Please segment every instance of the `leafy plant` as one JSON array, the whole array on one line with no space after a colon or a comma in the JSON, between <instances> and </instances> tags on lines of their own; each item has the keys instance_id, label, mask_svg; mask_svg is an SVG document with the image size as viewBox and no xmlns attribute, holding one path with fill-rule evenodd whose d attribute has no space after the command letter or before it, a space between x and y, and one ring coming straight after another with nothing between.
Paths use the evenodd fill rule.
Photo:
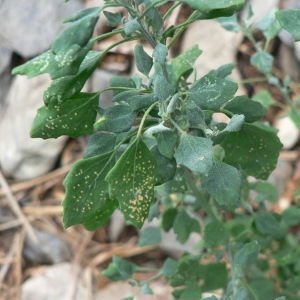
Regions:
<instances>
[{"instance_id":1,"label":"leafy plant","mask_svg":"<svg viewBox=\"0 0 300 300\"><path fill-rule=\"evenodd\" d=\"M141 228L147 219L161 216L161 230L169 231L172 227L180 243L185 243L193 231L203 235L198 255L185 254L178 262L169 257L155 276L143 282L134 279L134 273L146 270L116 256L103 274L113 280L131 279L131 284L140 286L142 293L151 294L150 282L164 275L174 289L174 299L200 299L203 292L223 289L221 299L276 299L298 299L300 275L299 247L296 238L289 234L290 227L300 224L300 207L291 207L281 215L268 212L264 201L276 201L276 189L265 181L275 168L282 145L272 127L260 121L266 113L266 107L276 105L265 92L253 99L235 95L239 85L228 78L235 65L230 63L198 79L193 65L202 52L197 46L170 60L169 51L189 24L206 19L217 19L226 30L241 31L253 42L257 50L250 62L265 76L265 80L277 87L287 101L292 118L299 127L299 109L289 96L293 85L288 77L282 82L272 72L273 56L267 52L269 43L283 28L292 33L297 41L300 37L297 22L300 11L284 11L272 12L258 25L266 38L265 46L255 41L253 34L254 29L250 19L239 23L235 15L243 9L245 0L222 1L200 0L106 0L104 6L82 10L65 19L70 25L62 31L54 41L50 50L13 70L13 74L26 74L29 78L47 72L53 80L44 93L45 105L38 110L31 132L32 137L46 139L67 135L74 138L84 135L91 135L83 159L75 163L65 180L66 196L63 202L65 228L81 223L90 231L105 225L116 208L121 210L128 224ZM132 78L116 76L111 79L110 86L94 93L82 93L81 89L106 54L116 46L134 40L147 41L154 50L150 56L141 44L135 45L134 56L140 75L135 74ZM175 8L185 3L193 10L188 19L179 25L166 27L165 22ZM159 228L149 227L142 232L138 245L144 246L161 242L161 234ZM102 11L109 25L117 28L108 33L93 38L94 28ZM103 51L92 51L93 43L114 35L124 37ZM99 106L99 95L112 89L114 106L107 108ZM215 113L221 113L230 118L229 124L217 123L213 117ZM197 210L206 215L202 229L195 216ZM122 7L127 11L127 15L106 11L111 7ZM249 190L256 190L257 196L254 202L249 200ZM254 184L247 181L248 174L261 180ZM169 8L165 14L161 16L161 6ZM225 223L224 212L230 217ZM204 299L218 299L215 295Z\"/></svg>"}]
</instances>

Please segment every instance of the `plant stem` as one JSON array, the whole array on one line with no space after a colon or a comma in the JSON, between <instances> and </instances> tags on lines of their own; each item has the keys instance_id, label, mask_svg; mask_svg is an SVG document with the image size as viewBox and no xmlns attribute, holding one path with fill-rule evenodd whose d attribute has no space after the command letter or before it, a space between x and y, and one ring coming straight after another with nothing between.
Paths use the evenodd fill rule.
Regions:
<instances>
[{"instance_id":1,"label":"plant stem","mask_svg":"<svg viewBox=\"0 0 300 300\"><path fill-rule=\"evenodd\" d=\"M175 4L166 12L166 13L163 17L164 22L167 18L173 11L175 9L180 5L183 4L179 2Z\"/></svg>"},{"instance_id":2,"label":"plant stem","mask_svg":"<svg viewBox=\"0 0 300 300\"><path fill-rule=\"evenodd\" d=\"M167 119L174 125L174 127L183 135L187 134L177 125L177 123L170 118Z\"/></svg>"},{"instance_id":3,"label":"plant stem","mask_svg":"<svg viewBox=\"0 0 300 300\"><path fill-rule=\"evenodd\" d=\"M188 186L190 187L194 194L196 198L200 199L204 199L201 202L203 208L207 214L212 220L216 220L218 219L217 217L212 210L210 205L207 200L202 198L206 198L208 197L203 197L203 194L201 194L198 188L195 183L195 180L192 175L190 171L186 169L185 176L187 180Z\"/></svg>"},{"instance_id":4,"label":"plant stem","mask_svg":"<svg viewBox=\"0 0 300 300\"><path fill-rule=\"evenodd\" d=\"M156 102L154 103L148 108L143 117L139 126L139 129L137 134L137 138L140 138L142 131L144 123L148 115L151 111L158 103L159 102Z\"/></svg>"},{"instance_id":5,"label":"plant stem","mask_svg":"<svg viewBox=\"0 0 300 300\"><path fill-rule=\"evenodd\" d=\"M118 29L120 30L117 30L110 32L107 33L93 38L94 43L96 41L102 40L109 37L114 36L112 35L120 34L124 33L124 30L122 29Z\"/></svg>"},{"instance_id":6,"label":"plant stem","mask_svg":"<svg viewBox=\"0 0 300 300\"><path fill-rule=\"evenodd\" d=\"M249 291L253 296L255 300L259 300L257 296L253 290L248 284L246 281L242 280L241 279L241 283L245 286L244 287L248 289Z\"/></svg>"}]
</instances>

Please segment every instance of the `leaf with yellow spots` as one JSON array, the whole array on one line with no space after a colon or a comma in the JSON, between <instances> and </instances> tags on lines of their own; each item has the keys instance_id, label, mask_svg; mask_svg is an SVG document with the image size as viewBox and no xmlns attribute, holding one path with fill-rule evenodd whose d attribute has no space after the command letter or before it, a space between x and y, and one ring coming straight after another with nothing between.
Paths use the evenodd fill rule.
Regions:
<instances>
[{"instance_id":1,"label":"leaf with yellow spots","mask_svg":"<svg viewBox=\"0 0 300 300\"><path fill-rule=\"evenodd\" d=\"M239 132L233 132L227 135L221 144L225 151L225 157L224 162L230 165L239 166L249 175L256 177L258 179L266 180L272 171L275 169L280 150L282 145L274 129L267 126L260 126L252 124L244 124Z\"/></svg>"},{"instance_id":2,"label":"leaf with yellow spots","mask_svg":"<svg viewBox=\"0 0 300 300\"><path fill-rule=\"evenodd\" d=\"M141 228L148 215L150 206L154 201L154 185L158 182L159 178L155 159L145 144L141 139L136 139L127 149L120 158L115 166L108 174L105 180L109 181L110 198L116 198L119 202L121 212L122 211L127 222Z\"/></svg>"},{"instance_id":3,"label":"leaf with yellow spots","mask_svg":"<svg viewBox=\"0 0 300 300\"><path fill-rule=\"evenodd\" d=\"M74 164L71 169L64 182L66 190L66 196L62 204L64 208L64 212L63 216L65 229L73 225L83 223L88 220L88 218L93 217L99 209L103 208L103 210L107 209L107 204L109 200L108 184L104 179L112 166L112 162L110 160L112 154L111 152L106 154L96 156L82 160Z\"/></svg>"},{"instance_id":4,"label":"leaf with yellow spots","mask_svg":"<svg viewBox=\"0 0 300 300\"><path fill-rule=\"evenodd\" d=\"M52 138L56 138L65 135L75 138L87 134L91 134L93 131L93 125L95 121L97 112L96 112L95 108L98 104L99 93L81 93L60 104L56 104L52 103L47 106L39 108L31 129L31 137L36 138L41 138L45 139Z\"/></svg>"}]
</instances>

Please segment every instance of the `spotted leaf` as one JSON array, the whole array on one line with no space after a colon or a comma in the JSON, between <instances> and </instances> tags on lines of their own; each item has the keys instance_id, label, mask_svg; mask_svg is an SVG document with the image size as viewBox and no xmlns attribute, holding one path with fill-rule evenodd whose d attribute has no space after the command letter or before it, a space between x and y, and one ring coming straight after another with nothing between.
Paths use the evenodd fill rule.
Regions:
<instances>
[{"instance_id":1,"label":"spotted leaf","mask_svg":"<svg viewBox=\"0 0 300 300\"><path fill-rule=\"evenodd\" d=\"M66 196L62 204L64 208L64 216L63 214L65 228L69 227L76 224L81 224L91 217L95 217L95 212L103 207L103 212L106 208L105 207L109 200L108 183L104 180L111 167L110 159L112 154L108 152L107 154L95 156L78 162L73 165L71 170L67 176L64 182L66 189Z\"/></svg>"},{"instance_id":2,"label":"spotted leaf","mask_svg":"<svg viewBox=\"0 0 300 300\"><path fill-rule=\"evenodd\" d=\"M248 174L260 179L266 180L272 171L275 169L280 150L282 145L274 130L269 127L250 124L244 124L240 131L229 133L222 142L221 145L226 152L224 162L234 166L240 166Z\"/></svg>"},{"instance_id":3,"label":"spotted leaf","mask_svg":"<svg viewBox=\"0 0 300 300\"><path fill-rule=\"evenodd\" d=\"M175 152L175 156L177 163L183 165L187 167L191 170L198 173L203 174L207 174L211 168L213 164L212 160L213 152L212 141L206 138L198 137L193 136L185 134L180 143L179 146Z\"/></svg>"},{"instance_id":4,"label":"spotted leaf","mask_svg":"<svg viewBox=\"0 0 300 300\"><path fill-rule=\"evenodd\" d=\"M91 134L93 131L93 125L95 121L97 112L94 107L98 104L99 95L96 93L81 93L60 104L51 104L39 108L36 117L35 117L31 131L31 137L36 138L41 138L45 139L52 138L56 138L65 135L75 138L85 134Z\"/></svg>"},{"instance_id":5,"label":"spotted leaf","mask_svg":"<svg viewBox=\"0 0 300 300\"><path fill-rule=\"evenodd\" d=\"M157 169L156 162L150 151L142 140L136 139L127 149L120 158L115 166L108 174L105 180L109 181L110 198L115 198L119 201L120 209L123 213L127 222L141 228L148 215L150 207L154 200L154 186L159 180L159 175Z\"/></svg>"}]
</instances>

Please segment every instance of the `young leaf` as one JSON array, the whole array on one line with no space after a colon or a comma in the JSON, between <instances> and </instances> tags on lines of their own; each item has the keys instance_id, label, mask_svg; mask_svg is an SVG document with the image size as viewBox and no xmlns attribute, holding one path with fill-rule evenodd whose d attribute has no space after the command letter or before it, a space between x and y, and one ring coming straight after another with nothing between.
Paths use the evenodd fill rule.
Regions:
<instances>
[{"instance_id":1,"label":"young leaf","mask_svg":"<svg viewBox=\"0 0 300 300\"><path fill-rule=\"evenodd\" d=\"M103 207L99 209L91 216L82 223L87 230L94 231L101 227L104 227L117 207L118 207L118 201L116 200L108 200L104 205Z\"/></svg>"},{"instance_id":2,"label":"young leaf","mask_svg":"<svg viewBox=\"0 0 300 300\"><path fill-rule=\"evenodd\" d=\"M195 102L191 101L189 101L186 108L187 118L191 125L204 125L205 123L205 114L202 110Z\"/></svg>"},{"instance_id":3,"label":"young leaf","mask_svg":"<svg viewBox=\"0 0 300 300\"><path fill-rule=\"evenodd\" d=\"M208 19L220 17L230 16L242 10L245 2L245 0L234 0L230 1L218 0L209 0L211 1L203 0L181 0L178 2L184 2L186 3L192 8L199 11L205 15L201 18L206 18Z\"/></svg>"},{"instance_id":4,"label":"young leaf","mask_svg":"<svg viewBox=\"0 0 300 300\"><path fill-rule=\"evenodd\" d=\"M142 73L148 77L149 75L149 73L153 65L153 60L144 50L142 46L142 45L137 44L134 50L134 53L135 59L137 66L138 70Z\"/></svg>"},{"instance_id":5,"label":"young leaf","mask_svg":"<svg viewBox=\"0 0 300 300\"><path fill-rule=\"evenodd\" d=\"M165 77L161 75L157 75L155 78L154 83L154 92L157 97L160 101L164 101L168 99L173 93L173 89L171 85L168 82Z\"/></svg>"},{"instance_id":6,"label":"young leaf","mask_svg":"<svg viewBox=\"0 0 300 300\"><path fill-rule=\"evenodd\" d=\"M176 79L178 81L181 76L181 75L185 73L189 70L194 68L195 63L197 59L202 53L203 51L199 49L197 45L196 45L186 51L182 54L171 60L171 64L172 64Z\"/></svg>"},{"instance_id":7,"label":"young leaf","mask_svg":"<svg viewBox=\"0 0 300 300\"><path fill-rule=\"evenodd\" d=\"M127 222L133 224L139 228L141 228L148 215L149 209L154 200L154 186L158 181L159 175L156 168L156 161L147 147L142 140L136 139L127 149L120 158L115 166L108 174L105 180L109 181L110 196L118 200L120 205L120 209L123 213Z\"/></svg>"},{"instance_id":8,"label":"young leaf","mask_svg":"<svg viewBox=\"0 0 300 300\"><path fill-rule=\"evenodd\" d=\"M164 263L161 269L161 273L167 278L169 279L174 273L176 269L178 264L175 260L171 258L167 258Z\"/></svg>"},{"instance_id":9,"label":"young leaf","mask_svg":"<svg viewBox=\"0 0 300 300\"><path fill-rule=\"evenodd\" d=\"M281 27L279 23L275 17L275 10L272 10L269 14L264 17L263 18L260 22L258 26L258 27L263 33L265 37L269 40L270 40L276 37L281 30Z\"/></svg>"},{"instance_id":10,"label":"young leaf","mask_svg":"<svg viewBox=\"0 0 300 300\"><path fill-rule=\"evenodd\" d=\"M157 99L153 94L146 94L144 95L136 95L128 99L127 102L130 106L132 111L137 112L141 110L149 108Z\"/></svg>"},{"instance_id":11,"label":"young leaf","mask_svg":"<svg viewBox=\"0 0 300 300\"><path fill-rule=\"evenodd\" d=\"M298 21L300 17L300 10L291 10L285 9L287 10L280 10L275 13L276 18L278 21L281 27L287 31L292 34L296 42L300 40L300 32L298 26Z\"/></svg>"},{"instance_id":12,"label":"young leaf","mask_svg":"<svg viewBox=\"0 0 300 300\"><path fill-rule=\"evenodd\" d=\"M204 237L205 245L210 248L214 248L220 244L225 244L228 238L228 235L223 224L219 221L213 221L206 225L205 229L205 233Z\"/></svg>"},{"instance_id":13,"label":"young leaf","mask_svg":"<svg viewBox=\"0 0 300 300\"><path fill-rule=\"evenodd\" d=\"M154 30L158 32L162 29L164 22L164 21L161 15L156 8L152 7L154 8L149 9L149 7L154 3L150 0L144 0L143 2L145 6L146 9L148 10L146 14L148 25L153 27ZM162 2L157 5L161 5L163 4Z\"/></svg>"},{"instance_id":14,"label":"young leaf","mask_svg":"<svg viewBox=\"0 0 300 300\"><path fill-rule=\"evenodd\" d=\"M153 290L150 288L149 283L146 283L142 285L141 290L142 293L145 294L153 295Z\"/></svg>"},{"instance_id":15,"label":"young leaf","mask_svg":"<svg viewBox=\"0 0 300 300\"><path fill-rule=\"evenodd\" d=\"M52 138L56 138L65 135L75 138L87 134L91 134L93 131L93 124L95 121L97 112L94 107L98 105L99 94L95 93L80 93L76 95L60 104L51 104L39 108L31 129L31 137L36 138L41 138L45 139Z\"/></svg>"},{"instance_id":16,"label":"young leaf","mask_svg":"<svg viewBox=\"0 0 300 300\"><path fill-rule=\"evenodd\" d=\"M266 108L267 108L274 104L274 102L271 95L269 91L265 90L263 90L257 94L251 99L254 101L256 101L260 103Z\"/></svg>"},{"instance_id":17,"label":"young leaf","mask_svg":"<svg viewBox=\"0 0 300 300\"><path fill-rule=\"evenodd\" d=\"M119 13L114 13L107 11L103 11L103 12L106 17L108 21L107 26L114 27L116 27L121 23L122 19L122 15Z\"/></svg>"},{"instance_id":18,"label":"young leaf","mask_svg":"<svg viewBox=\"0 0 300 300\"><path fill-rule=\"evenodd\" d=\"M274 60L273 56L266 52L261 50L261 51L256 52L251 58L250 60L251 64L257 68L261 73L268 74L272 73L273 60Z\"/></svg>"},{"instance_id":19,"label":"young leaf","mask_svg":"<svg viewBox=\"0 0 300 300\"><path fill-rule=\"evenodd\" d=\"M238 270L242 270L248 268L255 263L259 253L259 246L257 242L258 241L253 241L244 245L234 256L234 267Z\"/></svg>"},{"instance_id":20,"label":"young leaf","mask_svg":"<svg viewBox=\"0 0 300 300\"><path fill-rule=\"evenodd\" d=\"M223 17L217 18L217 20L221 25L223 28L229 31L234 32L236 33L240 31L240 27L238 22L237 15L233 15L229 17Z\"/></svg>"},{"instance_id":21,"label":"young leaf","mask_svg":"<svg viewBox=\"0 0 300 300\"><path fill-rule=\"evenodd\" d=\"M161 231L159 228L155 227L146 227L142 232L137 244L141 247L158 244L161 242Z\"/></svg>"},{"instance_id":22,"label":"young leaf","mask_svg":"<svg viewBox=\"0 0 300 300\"><path fill-rule=\"evenodd\" d=\"M176 160L173 158L170 159L162 155L159 151L157 146L154 146L151 150L151 152L156 161L157 167L158 172L160 177L160 181L159 184L162 184L172 179L174 176L176 172Z\"/></svg>"},{"instance_id":23,"label":"young leaf","mask_svg":"<svg viewBox=\"0 0 300 300\"><path fill-rule=\"evenodd\" d=\"M235 114L243 114L245 117L245 122L252 123L257 121L264 117L267 111L265 107L258 102L250 99L246 96L237 96L226 104L223 108L224 109L229 111Z\"/></svg>"},{"instance_id":24,"label":"young leaf","mask_svg":"<svg viewBox=\"0 0 300 300\"><path fill-rule=\"evenodd\" d=\"M94 125L94 129L97 130L114 132L115 133L126 132L130 130L134 123L136 118L136 113L132 112L130 106L126 105L117 105L103 110L104 112L98 120Z\"/></svg>"},{"instance_id":25,"label":"young leaf","mask_svg":"<svg viewBox=\"0 0 300 300\"><path fill-rule=\"evenodd\" d=\"M229 100L232 99L238 88L238 85L235 83L224 79L218 78L212 75L207 75L196 81L192 86L189 92L191 98L197 105L203 109L215 110L219 110L221 106Z\"/></svg>"},{"instance_id":26,"label":"young leaf","mask_svg":"<svg viewBox=\"0 0 300 300\"><path fill-rule=\"evenodd\" d=\"M162 131L157 134L157 146L160 153L164 156L170 159L172 159L174 155L174 147L176 146L178 138L177 134L173 131Z\"/></svg>"},{"instance_id":27,"label":"young leaf","mask_svg":"<svg viewBox=\"0 0 300 300\"><path fill-rule=\"evenodd\" d=\"M284 232L280 226L277 220L272 214L266 212L262 212L254 215L255 224L258 231L262 233L263 234L267 234L271 236L276 239L280 239L284 237Z\"/></svg>"},{"instance_id":28,"label":"young leaf","mask_svg":"<svg viewBox=\"0 0 300 300\"><path fill-rule=\"evenodd\" d=\"M187 167L191 170L198 173L203 174L208 174L213 165L212 161L213 153L212 141L206 138L192 136L187 134L185 134L180 142L179 146L175 152L175 156L177 163L183 165Z\"/></svg>"},{"instance_id":29,"label":"young leaf","mask_svg":"<svg viewBox=\"0 0 300 300\"><path fill-rule=\"evenodd\" d=\"M118 137L114 134L111 134L99 132L92 135L91 136L88 143L87 147L83 155L83 158L87 158L98 155L102 154L107 153L113 150L116 142L116 137Z\"/></svg>"},{"instance_id":30,"label":"young leaf","mask_svg":"<svg viewBox=\"0 0 300 300\"><path fill-rule=\"evenodd\" d=\"M75 95L79 93L88 79L97 67L102 56L102 53L97 51L89 51L85 58L81 64L78 73L75 75L70 75L53 80L48 88L44 91L44 101L47 106L51 102L60 104L62 102Z\"/></svg>"},{"instance_id":31,"label":"young leaf","mask_svg":"<svg viewBox=\"0 0 300 300\"><path fill-rule=\"evenodd\" d=\"M243 115L233 115L230 121L223 131L235 132L239 131L242 127L242 124L243 126L245 120L245 116Z\"/></svg>"},{"instance_id":32,"label":"young leaf","mask_svg":"<svg viewBox=\"0 0 300 300\"><path fill-rule=\"evenodd\" d=\"M266 180L271 172L275 169L280 150L282 145L275 131L265 126L264 127L250 124L244 124L239 132L233 132L228 134L221 143L221 145L224 149L226 153L224 161L226 163L234 166L239 164L246 173L260 179Z\"/></svg>"},{"instance_id":33,"label":"young leaf","mask_svg":"<svg viewBox=\"0 0 300 300\"><path fill-rule=\"evenodd\" d=\"M200 225L198 221L190 216L186 211L185 209L180 209L180 210L176 216L174 222L173 227L174 231L177 236L177 240L182 244L184 244L188 239L191 233L194 232L200 233Z\"/></svg>"},{"instance_id":34,"label":"young leaf","mask_svg":"<svg viewBox=\"0 0 300 300\"><path fill-rule=\"evenodd\" d=\"M104 179L111 168L110 157L111 159L111 153L107 153L107 154L95 156L90 158L79 161L73 165L64 182L66 189L66 196L62 204L64 208L64 226L67 228L73 225L82 223L90 217L95 214L96 210L103 208L109 199L108 188L108 184Z\"/></svg>"},{"instance_id":35,"label":"young leaf","mask_svg":"<svg viewBox=\"0 0 300 300\"><path fill-rule=\"evenodd\" d=\"M238 206L240 194L241 176L240 172L235 168L224 163L216 161L213 165L209 172L207 176L202 176L202 187L207 189L208 191L213 197L217 203L225 208L228 207L229 210Z\"/></svg>"},{"instance_id":36,"label":"young leaf","mask_svg":"<svg viewBox=\"0 0 300 300\"><path fill-rule=\"evenodd\" d=\"M135 19L133 19L129 21L124 24L124 29L126 36L130 36L133 33L140 30L141 28L141 26L138 21L136 17Z\"/></svg>"},{"instance_id":37,"label":"young leaf","mask_svg":"<svg viewBox=\"0 0 300 300\"><path fill-rule=\"evenodd\" d=\"M128 279L132 277L133 273L135 273L137 269L136 265L126 260L120 258L116 256L113 256L112 261L107 269L102 272L102 276L103 275L114 281L124 280Z\"/></svg>"},{"instance_id":38,"label":"young leaf","mask_svg":"<svg viewBox=\"0 0 300 300\"><path fill-rule=\"evenodd\" d=\"M158 42L158 43L154 49L153 54L153 56L158 63L160 64L164 64L166 60L166 58L168 54L168 47L165 45Z\"/></svg>"}]
</instances>

